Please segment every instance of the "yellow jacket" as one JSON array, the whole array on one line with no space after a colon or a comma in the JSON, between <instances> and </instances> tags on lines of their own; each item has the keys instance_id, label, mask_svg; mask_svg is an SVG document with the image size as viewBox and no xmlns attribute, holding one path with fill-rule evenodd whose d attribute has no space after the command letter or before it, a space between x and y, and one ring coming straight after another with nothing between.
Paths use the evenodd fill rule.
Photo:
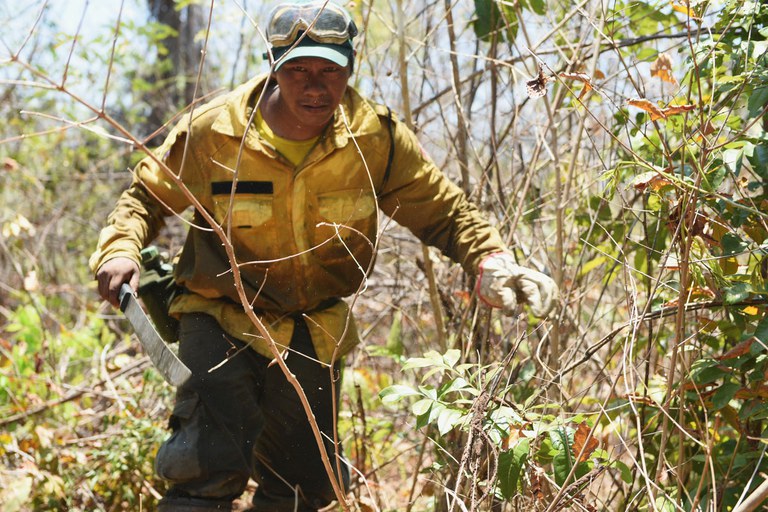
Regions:
<instances>
[{"instance_id":1,"label":"yellow jacket","mask_svg":"<svg viewBox=\"0 0 768 512\"><path fill-rule=\"evenodd\" d=\"M505 249L500 237L457 186L447 179L423 152L415 136L404 124L394 121L391 134L386 108L369 102L350 87L334 117L334 122L299 166L293 166L260 137L253 127L248 128L250 114L267 77L262 76L195 110L178 123L155 155L179 176L192 195L228 231L240 267L245 293L279 347L289 342L294 323L290 315L305 314L318 357L327 362L348 352L360 340L347 304L342 299L358 291L373 263L379 218L377 207L426 243L436 247L473 274L483 256ZM228 334L247 342L260 353L271 358L267 343L243 312L223 245L197 211L175 269L176 282L187 290L171 305L171 315L201 311L215 316ZM136 165L133 183L122 195L101 234L97 250L89 260L94 273L106 260L123 255L139 263L141 249L156 236L167 215L187 209L192 202L149 156ZM390 141L394 141L391 171L385 180Z\"/></svg>"}]
</instances>

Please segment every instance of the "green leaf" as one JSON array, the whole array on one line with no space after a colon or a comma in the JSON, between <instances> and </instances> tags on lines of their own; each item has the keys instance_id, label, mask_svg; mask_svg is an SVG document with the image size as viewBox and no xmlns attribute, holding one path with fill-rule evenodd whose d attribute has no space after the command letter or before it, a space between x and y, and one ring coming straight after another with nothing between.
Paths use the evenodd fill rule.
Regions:
<instances>
[{"instance_id":1,"label":"green leaf","mask_svg":"<svg viewBox=\"0 0 768 512\"><path fill-rule=\"evenodd\" d=\"M706 178L703 182L703 188L710 192L715 192L722 183L727 174L726 168L722 165L718 165L710 172L706 174Z\"/></svg>"},{"instance_id":2,"label":"green leaf","mask_svg":"<svg viewBox=\"0 0 768 512\"><path fill-rule=\"evenodd\" d=\"M469 383L465 379L461 377L456 378L451 380L442 386L438 393L438 396L442 397L446 394L452 392L461 391L470 387Z\"/></svg>"},{"instance_id":3,"label":"green leaf","mask_svg":"<svg viewBox=\"0 0 768 512\"><path fill-rule=\"evenodd\" d=\"M712 400L715 410L719 410L726 406L732 400L736 393L741 387L739 384L727 382L720 386L713 396Z\"/></svg>"},{"instance_id":4,"label":"green leaf","mask_svg":"<svg viewBox=\"0 0 768 512\"><path fill-rule=\"evenodd\" d=\"M751 290L751 285L748 283L739 282L725 290L724 299L725 304L733 304L745 300L749 297Z\"/></svg>"},{"instance_id":5,"label":"green leaf","mask_svg":"<svg viewBox=\"0 0 768 512\"><path fill-rule=\"evenodd\" d=\"M763 84L754 89L750 95L747 104L750 119L756 117L762 114L763 111L768 103L768 88Z\"/></svg>"},{"instance_id":6,"label":"green leaf","mask_svg":"<svg viewBox=\"0 0 768 512\"><path fill-rule=\"evenodd\" d=\"M396 311L393 318L393 322L387 337L386 347L391 355L402 356L404 347L402 337L402 315L400 311Z\"/></svg>"},{"instance_id":7,"label":"green leaf","mask_svg":"<svg viewBox=\"0 0 768 512\"><path fill-rule=\"evenodd\" d=\"M443 358L445 364L450 368L454 368L460 359L461 357L461 351L457 349L449 349Z\"/></svg>"},{"instance_id":8,"label":"green leaf","mask_svg":"<svg viewBox=\"0 0 768 512\"><path fill-rule=\"evenodd\" d=\"M475 0L475 16L471 23L478 38L486 42L490 42L494 37L499 40L515 41L519 25L516 14L514 9L502 3L500 4L493 0Z\"/></svg>"},{"instance_id":9,"label":"green leaf","mask_svg":"<svg viewBox=\"0 0 768 512\"><path fill-rule=\"evenodd\" d=\"M557 450L553 458L552 463L554 471L555 480L558 485L563 485L573 466L573 462L568 434L564 427L559 427L549 434L552 441L553 448Z\"/></svg>"},{"instance_id":10,"label":"green leaf","mask_svg":"<svg viewBox=\"0 0 768 512\"><path fill-rule=\"evenodd\" d=\"M412 405L411 409L415 416L419 416L427 413L430 409L434 403L433 399L426 398L419 400Z\"/></svg>"},{"instance_id":11,"label":"green leaf","mask_svg":"<svg viewBox=\"0 0 768 512\"><path fill-rule=\"evenodd\" d=\"M654 509L660 512L677 512L676 504L669 498L665 496L659 496L656 500Z\"/></svg>"},{"instance_id":12,"label":"green leaf","mask_svg":"<svg viewBox=\"0 0 768 512\"><path fill-rule=\"evenodd\" d=\"M768 180L768 141L763 140L755 146L752 156L748 158L756 174L765 180Z\"/></svg>"},{"instance_id":13,"label":"green leaf","mask_svg":"<svg viewBox=\"0 0 768 512\"><path fill-rule=\"evenodd\" d=\"M420 429L423 428L428 425L430 421L429 418L429 413L427 413L417 416L416 421L416 429Z\"/></svg>"},{"instance_id":14,"label":"green leaf","mask_svg":"<svg viewBox=\"0 0 768 512\"><path fill-rule=\"evenodd\" d=\"M618 469L620 473L622 480L627 484L632 484L633 480L632 473L631 469L623 462L619 460L615 460L610 463L610 466Z\"/></svg>"},{"instance_id":15,"label":"green leaf","mask_svg":"<svg viewBox=\"0 0 768 512\"><path fill-rule=\"evenodd\" d=\"M446 406L439 402L433 402L431 409L429 410L428 421L430 423L435 423L438 419L441 414L446 410Z\"/></svg>"},{"instance_id":16,"label":"green leaf","mask_svg":"<svg viewBox=\"0 0 768 512\"><path fill-rule=\"evenodd\" d=\"M497 28L501 17L496 3L491 0L475 0L475 20L472 22L475 33L478 38L485 41L489 40L493 31Z\"/></svg>"},{"instance_id":17,"label":"green leaf","mask_svg":"<svg viewBox=\"0 0 768 512\"><path fill-rule=\"evenodd\" d=\"M513 42L516 39L519 28L519 24L517 14L514 7L513 7L507 2L496 3L502 15L501 24L506 25L507 28L505 32L499 32L503 39L503 34L505 34L507 41Z\"/></svg>"},{"instance_id":18,"label":"green leaf","mask_svg":"<svg viewBox=\"0 0 768 512\"><path fill-rule=\"evenodd\" d=\"M749 295L752 291L752 286L748 283L737 283L725 290L725 304L734 304L740 302L749 298Z\"/></svg>"},{"instance_id":19,"label":"green leaf","mask_svg":"<svg viewBox=\"0 0 768 512\"><path fill-rule=\"evenodd\" d=\"M724 163L734 174L738 174L741 170L743 164L744 150L743 147L727 149L723 152L722 158Z\"/></svg>"},{"instance_id":20,"label":"green leaf","mask_svg":"<svg viewBox=\"0 0 768 512\"><path fill-rule=\"evenodd\" d=\"M604 255L598 255L598 256L584 264L581 268L579 272L579 277L583 277L590 272L598 268L603 268L608 260L608 257Z\"/></svg>"},{"instance_id":21,"label":"green leaf","mask_svg":"<svg viewBox=\"0 0 768 512\"><path fill-rule=\"evenodd\" d=\"M659 52L651 46L647 46L640 49L636 54L636 59L639 61L650 61L654 59L658 56Z\"/></svg>"},{"instance_id":22,"label":"green leaf","mask_svg":"<svg viewBox=\"0 0 768 512\"><path fill-rule=\"evenodd\" d=\"M529 4L532 11L539 15L545 15L547 11L547 8L545 0L529 0Z\"/></svg>"},{"instance_id":23,"label":"green leaf","mask_svg":"<svg viewBox=\"0 0 768 512\"><path fill-rule=\"evenodd\" d=\"M748 247L748 243L742 240L740 237L733 233L727 233L721 238L721 243L724 255L729 255L739 254L745 251Z\"/></svg>"},{"instance_id":24,"label":"green leaf","mask_svg":"<svg viewBox=\"0 0 768 512\"><path fill-rule=\"evenodd\" d=\"M426 397L436 401L438 400L437 390L430 386L420 386L419 388L419 392Z\"/></svg>"},{"instance_id":25,"label":"green leaf","mask_svg":"<svg viewBox=\"0 0 768 512\"><path fill-rule=\"evenodd\" d=\"M414 369L437 366L442 366L443 360L442 355L435 351L429 351L422 357L409 358L403 365L403 370Z\"/></svg>"},{"instance_id":26,"label":"green leaf","mask_svg":"<svg viewBox=\"0 0 768 512\"><path fill-rule=\"evenodd\" d=\"M754 336L764 344L768 344L768 315L766 315L758 324L755 329Z\"/></svg>"},{"instance_id":27,"label":"green leaf","mask_svg":"<svg viewBox=\"0 0 768 512\"><path fill-rule=\"evenodd\" d=\"M383 389L379 394L379 398L381 399L382 403L389 404L395 403L406 397L419 395L421 394L409 386L401 385L394 385Z\"/></svg>"},{"instance_id":28,"label":"green leaf","mask_svg":"<svg viewBox=\"0 0 768 512\"><path fill-rule=\"evenodd\" d=\"M650 194L647 199L647 205L648 209L652 212L660 212L665 203L663 199L657 194Z\"/></svg>"},{"instance_id":29,"label":"green leaf","mask_svg":"<svg viewBox=\"0 0 768 512\"><path fill-rule=\"evenodd\" d=\"M748 402L739 410L739 418L745 421L748 420L762 420L768 417L768 403L761 399L756 399Z\"/></svg>"},{"instance_id":30,"label":"green leaf","mask_svg":"<svg viewBox=\"0 0 768 512\"><path fill-rule=\"evenodd\" d=\"M717 380L728 374L728 372L718 366L718 362L711 359L699 359L692 364L691 377L694 382L699 385L703 385L708 384Z\"/></svg>"},{"instance_id":31,"label":"green leaf","mask_svg":"<svg viewBox=\"0 0 768 512\"><path fill-rule=\"evenodd\" d=\"M453 428L461 422L463 415L461 411L447 407L445 410L441 411L437 419L437 424L440 435L444 435L451 431Z\"/></svg>"},{"instance_id":32,"label":"green leaf","mask_svg":"<svg viewBox=\"0 0 768 512\"><path fill-rule=\"evenodd\" d=\"M530 447L530 443L528 439L524 438L511 450L502 452L499 456L498 465L498 472L499 490L504 498L509 501L516 494L519 487L520 477L529 455Z\"/></svg>"}]
</instances>

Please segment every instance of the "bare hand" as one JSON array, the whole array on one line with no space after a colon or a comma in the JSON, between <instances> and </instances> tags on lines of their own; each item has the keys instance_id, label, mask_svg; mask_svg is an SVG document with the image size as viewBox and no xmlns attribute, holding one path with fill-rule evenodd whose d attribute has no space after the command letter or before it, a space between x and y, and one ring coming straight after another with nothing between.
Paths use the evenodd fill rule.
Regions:
<instances>
[{"instance_id":1,"label":"bare hand","mask_svg":"<svg viewBox=\"0 0 768 512\"><path fill-rule=\"evenodd\" d=\"M140 271L138 264L129 258L123 257L118 257L109 260L102 264L99 268L96 274L99 295L115 307L119 307L119 303L118 296L120 288L124 283L128 283L133 290L138 290Z\"/></svg>"}]
</instances>

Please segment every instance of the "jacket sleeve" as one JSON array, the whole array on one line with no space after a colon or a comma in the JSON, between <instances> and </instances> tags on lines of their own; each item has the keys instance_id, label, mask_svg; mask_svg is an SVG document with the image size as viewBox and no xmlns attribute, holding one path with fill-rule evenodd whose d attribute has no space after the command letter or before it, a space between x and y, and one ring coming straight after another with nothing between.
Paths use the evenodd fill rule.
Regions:
<instances>
[{"instance_id":1,"label":"jacket sleeve","mask_svg":"<svg viewBox=\"0 0 768 512\"><path fill-rule=\"evenodd\" d=\"M475 274L479 263L486 255L507 249L499 233L468 199L461 189L446 177L423 151L414 133L401 123L395 121L394 154L390 176L380 195L380 206L384 212L400 224L406 227L425 243L439 249L454 261L460 264L468 273Z\"/></svg>"},{"instance_id":2,"label":"jacket sleeve","mask_svg":"<svg viewBox=\"0 0 768 512\"><path fill-rule=\"evenodd\" d=\"M140 251L156 236L165 223L165 217L174 213L181 213L189 204L187 198L163 170L156 160L163 162L175 173L179 168L183 157L185 137L181 136L178 126L171 133L162 145L153 152L154 157L146 156L135 168L132 183L121 195L114 209L108 217L107 224L101 231L96 250L89 259L89 267L95 273L104 262L117 257L126 257L140 263Z\"/></svg>"}]
</instances>

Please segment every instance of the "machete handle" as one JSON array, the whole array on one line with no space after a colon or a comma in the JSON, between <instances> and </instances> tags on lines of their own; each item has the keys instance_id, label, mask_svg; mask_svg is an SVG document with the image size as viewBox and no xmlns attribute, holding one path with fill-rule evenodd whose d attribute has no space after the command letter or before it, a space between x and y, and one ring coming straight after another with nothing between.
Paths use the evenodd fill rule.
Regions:
<instances>
[{"instance_id":1,"label":"machete handle","mask_svg":"<svg viewBox=\"0 0 768 512\"><path fill-rule=\"evenodd\" d=\"M127 298L134 295L134 292L130 285L124 282L121 286L118 296L118 299L121 311L124 312L127 306Z\"/></svg>"}]
</instances>

